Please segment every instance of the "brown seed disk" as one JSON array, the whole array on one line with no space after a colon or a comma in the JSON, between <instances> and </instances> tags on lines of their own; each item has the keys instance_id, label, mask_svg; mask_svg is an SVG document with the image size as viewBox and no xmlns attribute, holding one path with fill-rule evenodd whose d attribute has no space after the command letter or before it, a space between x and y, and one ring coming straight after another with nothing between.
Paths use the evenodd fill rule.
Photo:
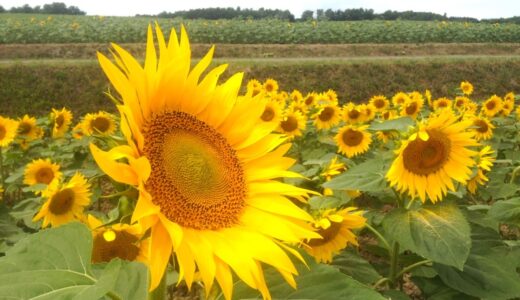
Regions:
<instances>
[{"instance_id":1,"label":"brown seed disk","mask_svg":"<svg viewBox=\"0 0 520 300\"><path fill-rule=\"evenodd\" d=\"M339 234L341 227L341 223L335 222L331 222L331 224L327 229L323 229L321 228L316 232L319 234L324 238L322 239L310 239L308 243L307 244L312 247L319 246L326 244L332 240Z\"/></svg>"},{"instance_id":2,"label":"brown seed disk","mask_svg":"<svg viewBox=\"0 0 520 300\"><path fill-rule=\"evenodd\" d=\"M45 184L49 184L54 178L54 173L52 169L48 167L43 167L38 170L35 175L35 178L38 183Z\"/></svg>"},{"instance_id":3,"label":"brown seed disk","mask_svg":"<svg viewBox=\"0 0 520 300\"><path fill-rule=\"evenodd\" d=\"M321 121L326 122L332 119L333 117L335 112L334 108L328 106L324 108L318 116Z\"/></svg>"},{"instance_id":4,"label":"brown seed disk","mask_svg":"<svg viewBox=\"0 0 520 300\"><path fill-rule=\"evenodd\" d=\"M403 162L406 169L414 174L427 176L436 172L441 169L448 160L451 148L451 142L444 133L434 130L428 130L429 139L426 141L421 140L423 139L418 138L408 144L404 150L403 155Z\"/></svg>"},{"instance_id":5,"label":"brown seed disk","mask_svg":"<svg viewBox=\"0 0 520 300\"><path fill-rule=\"evenodd\" d=\"M297 119L293 116L288 116L287 118L280 123L281 128L286 132L291 132L296 130L297 128L298 130L298 123Z\"/></svg>"},{"instance_id":6,"label":"brown seed disk","mask_svg":"<svg viewBox=\"0 0 520 300\"><path fill-rule=\"evenodd\" d=\"M51 197L49 206L48 208L51 213L55 215L61 215L69 212L72 207L74 203L75 194L73 190L69 188L67 188L58 192L53 196Z\"/></svg>"},{"instance_id":7,"label":"brown seed disk","mask_svg":"<svg viewBox=\"0 0 520 300\"><path fill-rule=\"evenodd\" d=\"M362 132L349 128L343 132L342 136L341 136L343 141L347 146L351 146L352 147L357 146L361 143L363 139L363 135Z\"/></svg>"}]
</instances>

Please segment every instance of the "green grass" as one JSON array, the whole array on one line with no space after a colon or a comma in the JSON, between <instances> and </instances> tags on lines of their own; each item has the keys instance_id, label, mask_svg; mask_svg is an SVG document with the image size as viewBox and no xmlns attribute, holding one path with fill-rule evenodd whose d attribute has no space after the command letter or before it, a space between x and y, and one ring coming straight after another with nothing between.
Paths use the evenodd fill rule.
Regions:
<instances>
[{"instance_id":1,"label":"green grass","mask_svg":"<svg viewBox=\"0 0 520 300\"><path fill-rule=\"evenodd\" d=\"M0 14L0 44L15 43L85 43L100 42L137 43L146 41L146 26L157 21L168 33L172 27L179 29L181 22L185 25L193 42L200 43L264 44L349 43L422 43L429 42L452 43L456 42L473 43L485 42L500 43L520 42L520 24L499 24L447 22L405 21L331 21L289 23L277 20L221 20L217 21L197 20L163 19L136 17L58 16L19 14Z\"/></svg>"},{"instance_id":2,"label":"green grass","mask_svg":"<svg viewBox=\"0 0 520 300\"><path fill-rule=\"evenodd\" d=\"M282 59L278 58L256 59L216 59L214 65L225 62L230 63L229 71L223 75L223 80L233 72L245 71L245 81L254 78L261 80L272 77L278 80L282 89L289 90L298 89L304 92L313 91L324 91L331 88L338 92L340 101L365 101L375 94L390 96L399 91L408 91L430 89L435 97L454 95L461 80L468 80L475 85L475 94L473 98L477 100L484 99L493 94L502 95L510 91L520 91L520 83L517 79L520 72L520 56L466 56L377 57ZM48 113L51 107L69 107L77 115L102 109L114 112L114 106L103 93L111 89L96 60L24 60L19 62L7 61L0 63L0 83L1 115L21 116L26 113L36 115Z\"/></svg>"}]
</instances>

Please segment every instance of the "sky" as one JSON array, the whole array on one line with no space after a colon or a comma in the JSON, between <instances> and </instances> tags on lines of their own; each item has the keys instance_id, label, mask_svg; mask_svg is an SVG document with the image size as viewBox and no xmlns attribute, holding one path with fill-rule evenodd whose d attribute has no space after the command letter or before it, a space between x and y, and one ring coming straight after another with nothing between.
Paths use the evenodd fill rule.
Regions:
<instances>
[{"instance_id":1,"label":"sky","mask_svg":"<svg viewBox=\"0 0 520 300\"><path fill-rule=\"evenodd\" d=\"M54 2L63 2L68 6L76 6L90 15L123 16L133 16L137 14L157 14L164 11L170 12L208 7L228 7L255 8L288 9L298 18L304 10L329 9L370 8L379 13L389 10L403 11L407 10L431 12L442 14L446 13L448 16L471 17L480 19L487 18L511 17L520 14L520 1L516 0L394 0L350 0L346 1L334 0L300 0L296 1L288 0L283 1L277 0L223 0L219 1L205 0L143 0L139 1L129 0L92 0L88 1L82 0L1 0L0 5L7 9L14 6L18 7L27 4L31 6L41 5Z\"/></svg>"}]
</instances>

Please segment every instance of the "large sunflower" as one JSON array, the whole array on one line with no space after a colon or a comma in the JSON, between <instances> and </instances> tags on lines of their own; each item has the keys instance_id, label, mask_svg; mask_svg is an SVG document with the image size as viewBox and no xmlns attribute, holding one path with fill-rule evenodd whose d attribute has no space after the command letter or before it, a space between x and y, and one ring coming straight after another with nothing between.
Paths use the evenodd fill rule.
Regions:
<instances>
[{"instance_id":1,"label":"large sunflower","mask_svg":"<svg viewBox=\"0 0 520 300\"><path fill-rule=\"evenodd\" d=\"M402 145L396 152L397 156L385 176L392 186L401 192L407 192L413 198L418 196L424 203L427 195L432 202L440 201L448 190L456 190L452 180L465 184L472 173L471 168L475 163L472 157L477 153L467 147L478 145L473 137L473 133L466 131L472 124L471 120L457 121L457 117L449 110L443 110L440 114L432 116L422 127L418 133L414 133L407 141L403 141Z\"/></svg>"},{"instance_id":2,"label":"large sunflower","mask_svg":"<svg viewBox=\"0 0 520 300\"><path fill-rule=\"evenodd\" d=\"M63 109L59 110L53 108L51 113L52 127L52 137L55 138L63 137L67 131L72 121L72 116L73 118L72 112L66 109L67 108L61 108Z\"/></svg>"},{"instance_id":3,"label":"large sunflower","mask_svg":"<svg viewBox=\"0 0 520 300\"><path fill-rule=\"evenodd\" d=\"M131 225L120 223L109 225L105 225L98 219L91 215L88 215L87 221L93 236L92 263L99 263L108 262L115 258L118 258L130 261L139 261L148 264L149 242L149 238L143 239L144 233L140 224Z\"/></svg>"},{"instance_id":4,"label":"large sunflower","mask_svg":"<svg viewBox=\"0 0 520 300\"><path fill-rule=\"evenodd\" d=\"M29 185L43 184L47 185L51 184L55 180L60 181L62 174L60 171L60 167L58 164L52 163L50 159L40 159L34 160L26 166L24 173L24 179L23 183Z\"/></svg>"},{"instance_id":5,"label":"large sunflower","mask_svg":"<svg viewBox=\"0 0 520 300\"><path fill-rule=\"evenodd\" d=\"M121 130L129 144L115 147L106 152L91 144L91 151L100 168L115 180L137 187L140 194L131 220L141 222L144 230L151 228L150 244L153 250L150 254L151 290L159 284L172 253L176 255L180 273L179 281L184 279L190 287L197 269L208 292L216 278L227 300L231 298L233 285L232 270L245 283L261 292L264 298L270 297L263 274L261 262L273 266L294 286L293 276L297 272L286 252L301 256L282 242L297 243L305 239L319 237L307 223L312 217L292 203L287 197L304 200L308 191L274 180L279 177L299 176L287 170L295 161L283 156L290 148L283 135L270 133L275 127L260 120L265 104L248 96L238 97L243 74L235 74L222 84L217 84L219 76L225 71L226 65L216 67L200 77L211 62L214 48L191 70L190 44L185 29L181 28L180 42L173 29L167 43L160 28L156 26L159 54L157 58L152 30L149 26L146 56L143 68L124 48L114 45L115 64L99 53L100 64L122 99L122 104L118 106L121 116Z\"/></svg>"},{"instance_id":6,"label":"large sunflower","mask_svg":"<svg viewBox=\"0 0 520 300\"><path fill-rule=\"evenodd\" d=\"M91 192L90 191L90 185L82 174L76 173L67 184L61 184L57 181L53 181L47 190L43 191L42 196L48 199L43 205L38 213L34 216L33 221L37 221L43 218L43 222L42 227L46 227L50 225L54 227L82 218L84 208L89 205Z\"/></svg>"},{"instance_id":7,"label":"large sunflower","mask_svg":"<svg viewBox=\"0 0 520 300\"><path fill-rule=\"evenodd\" d=\"M304 247L307 252L314 257L317 262L322 262L326 263L331 262L334 254L347 247L349 243L356 246L358 245L356 236L351 230L362 228L365 224L366 220L362 215L363 211L353 211L357 208L351 207L340 210L327 210L322 212L319 217L317 217L313 223L318 232L323 238L319 239L310 239Z\"/></svg>"},{"instance_id":8,"label":"large sunflower","mask_svg":"<svg viewBox=\"0 0 520 300\"><path fill-rule=\"evenodd\" d=\"M18 122L9 118L5 118L1 116L0 117L0 147L7 147L14 139L17 133L18 123Z\"/></svg>"},{"instance_id":9,"label":"large sunflower","mask_svg":"<svg viewBox=\"0 0 520 300\"><path fill-rule=\"evenodd\" d=\"M350 158L363 153L367 151L372 141L371 134L366 131L368 125L357 127L350 125L346 125L340 129L334 138L338 147L338 152L345 154L346 156Z\"/></svg>"},{"instance_id":10,"label":"large sunflower","mask_svg":"<svg viewBox=\"0 0 520 300\"><path fill-rule=\"evenodd\" d=\"M81 124L82 124L82 130L85 135L90 136L95 134L105 136L111 135L115 132L116 128L116 123L114 119L113 115L103 111L99 111L98 113L89 113L85 115L84 119Z\"/></svg>"},{"instance_id":11,"label":"large sunflower","mask_svg":"<svg viewBox=\"0 0 520 300\"><path fill-rule=\"evenodd\" d=\"M320 106L318 112L313 115L314 123L317 129L328 129L336 125L340 122L341 118L340 116L341 112L340 108L336 104L332 103L331 104L325 105Z\"/></svg>"}]
</instances>

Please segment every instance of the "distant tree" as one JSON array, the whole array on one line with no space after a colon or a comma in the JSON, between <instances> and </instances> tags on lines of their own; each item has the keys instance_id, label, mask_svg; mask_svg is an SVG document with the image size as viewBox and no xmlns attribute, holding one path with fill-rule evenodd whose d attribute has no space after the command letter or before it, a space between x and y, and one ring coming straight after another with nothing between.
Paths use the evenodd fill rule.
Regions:
<instances>
[{"instance_id":1,"label":"distant tree","mask_svg":"<svg viewBox=\"0 0 520 300\"><path fill-rule=\"evenodd\" d=\"M0 13L4 13L6 11L4 7L0 5Z\"/></svg>"},{"instance_id":2,"label":"distant tree","mask_svg":"<svg viewBox=\"0 0 520 300\"><path fill-rule=\"evenodd\" d=\"M322 9L317 9L316 12L316 19L319 20L324 20L325 18L324 10Z\"/></svg>"},{"instance_id":3,"label":"distant tree","mask_svg":"<svg viewBox=\"0 0 520 300\"><path fill-rule=\"evenodd\" d=\"M301 18L301 20L307 21L308 20L312 20L314 17L314 12L310 10L306 10L302 13Z\"/></svg>"},{"instance_id":4,"label":"distant tree","mask_svg":"<svg viewBox=\"0 0 520 300\"><path fill-rule=\"evenodd\" d=\"M20 7L12 7L8 12L17 13L32 13L53 14L57 14L80 15L85 15L86 13L82 11L76 6L71 6L67 7L65 3L57 2L50 4L46 4L42 6L44 7L36 6L33 8L27 4Z\"/></svg>"}]
</instances>

